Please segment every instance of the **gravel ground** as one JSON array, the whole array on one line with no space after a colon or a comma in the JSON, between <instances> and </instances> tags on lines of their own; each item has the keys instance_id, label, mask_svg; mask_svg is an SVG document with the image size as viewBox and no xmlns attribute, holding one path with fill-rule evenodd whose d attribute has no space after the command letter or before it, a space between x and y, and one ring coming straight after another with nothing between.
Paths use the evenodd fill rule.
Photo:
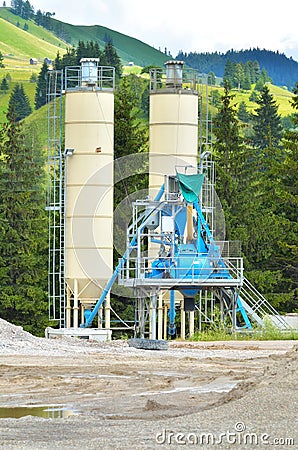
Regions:
<instances>
[{"instance_id":1,"label":"gravel ground","mask_svg":"<svg viewBox=\"0 0 298 450\"><path fill-rule=\"evenodd\" d=\"M168 351L141 350L129 347L125 341L114 341L110 343L101 343L70 338L51 339L37 338L0 318L0 412L7 408L31 407L43 405L56 405L79 413L63 418L43 418L30 415L20 418L4 418L0 420L0 449L94 449L207 448L240 449L275 448L298 448L297 411L297 345L295 341L171 342Z\"/></svg>"}]
</instances>

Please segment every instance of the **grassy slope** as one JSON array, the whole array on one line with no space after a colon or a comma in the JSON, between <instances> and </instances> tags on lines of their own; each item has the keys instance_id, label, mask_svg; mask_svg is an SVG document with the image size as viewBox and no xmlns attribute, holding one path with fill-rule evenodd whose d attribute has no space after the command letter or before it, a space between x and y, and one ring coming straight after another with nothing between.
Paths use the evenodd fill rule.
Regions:
<instances>
[{"instance_id":1,"label":"grassy slope","mask_svg":"<svg viewBox=\"0 0 298 450\"><path fill-rule=\"evenodd\" d=\"M283 117L289 115L293 114L293 111L289 103L293 96L293 93L283 88L270 84L268 85L269 89L274 99L277 103L278 107L278 114ZM258 106L255 102L250 101L249 98L251 94L251 91L241 91L233 90L232 92L235 96L234 103L238 105L243 101L244 101L246 105L249 112L253 112ZM213 88L217 90L222 94L223 92L223 88L216 86Z\"/></svg>"},{"instance_id":2,"label":"grassy slope","mask_svg":"<svg viewBox=\"0 0 298 450\"><path fill-rule=\"evenodd\" d=\"M25 91L30 101L32 109L34 106L35 83L29 82L31 76L34 72L37 76L45 56L53 60L58 52L63 53L66 48L70 46L42 27L38 26L32 21L26 21L20 17L10 12L9 8L0 7L0 50L4 57L4 61L5 68L0 69L0 82L5 75L10 74L11 80L9 91L5 94L0 93L0 123L4 122L8 101L11 91L17 82L22 83ZM134 61L134 63L143 67L150 64L162 66L164 62L168 59L166 55L138 40L109 29L98 25L92 26L76 26L69 24L63 23L64 27L70 36L72 45L76 45L79 40L84 41L98 41L101 47L104 48L106 36L111 38L116 49L124 64L130 61ZM31 57L38 58L38 65L30 65L29 61ZM28 31L24 31L23 29L25 22L29 26Z\"/></svg>"},{"instance_id":3,"label":"grassy slope","mask_svg":"<svg viewBox=\"0 0 298 450\"><path fill-rule=\"evenodd\" d=\"M32 20L26 21L10 12L9 8L0 7L1 50L3 54L25 55L27 57L43 58L47 56L51 58L55 57L59 48L64 49L68 46L77 45L78 41L97 41L103 49L107 37L112 40L113 44L122 60L125 65L130 61L134 61L135 64L143 67L147 65L158 65L162 66L169 57L145 43L141 41L105 27L99 25L89 26L76 26L59 21L70 36L71 40L71 44L67 44L48 31L41 27L36 25ZM12 26L11 30L16 30L14 37L9 30L3 28L6 20ZM37 38L32 42L26 38L29 34ZM28 31L24 31L23 29L25 22L29 27ZM18 21L20 26L16 28Z\"/></svg>"},{"instance_id":4,"label":"grassy slope","mask_svg":"<svg viewBox=\"0 0 298 450\"><path fill-rule=\"evenodd\" d=\"M54 59L58 51L63 52L66 47L65 43L43 28L36 25L31 21L27 21L11 13L8 8L0 7L0 50L4 57L3 61L5 68L0 68L0 82L5 75L9 74L11 81L9 85L9 90L6 94L0 93L0 123L3 123L7 109L8 100L11 92L17 82L23 84L25 92L29 98L32 109L34 109L34 100L36 84L28 82L32 74L38 75L45 57L49 57L50 59ZM38 65L30 65L30 58L33 57L38 59ZM29 27L28 31L24 31L23 27L26 22ZM19 21L20 27L16 26Z\"/></svg>"},{"instance_id":5,"label":"grassy slope","mask_svg":"<svg viewBox=\"0 0 298 450\"><path fill-rule=\"evenodd\" d=\"M27 23L29 27L27 33L28 33L57 47L65 48L66 44L50 32L42 27L38 26L33 21L29 20L25 20L19 16L13 14L10 10L10 8L0 7L0 17L5 20L16 26L19 21L20 27L18 28L23 29L24 24Z\"/></svg>"},{"instance_id":6,"label":"grassy slope","mask_svg":"<svg viewBox=\"0 0 298 450\"><path fill-rule=\"evenodd\" d=\"M34 126L39 136L40 140L43 144L43 146L46 151L48 139L48 130L47 125L48 121L47 116L48 118L48 109L47 105L46 105L37 110L34 110L32 114L30 116L26 117L25 122L26 128L30 129L30 127Z\"/></svg>"},{"instance_id":7,"label":"grassy slope","mask_svg":"<svg viewBox=\"0 0 298 450\"><path fill-rule=\"evenodd\" d=\"M108 38L112 40L113 45L125 65L132 60L137 65L141 66L154 65L163 66L164 62L170 58L165 54L139 40L99 25L89 26L76 26L61 22L63 23L63 27L71 37L71 45L77 45L78 41L97 41L103 49L106 39Z\"/></svg>"},{"instance_id":8,"label":"grassy slope","mask_svg":"<svg viewBox=\"0 0 298 450\"><path fill-rule=\"evenodd\" d=\"M57 47L42 39L38 38L23 30L10 23L0 19L1 35L1 50L6 60L15 59L29 59L32 57L42 60L46 57L53 58L57 55Z\"/></svg>"},{"instance_id":9,"label":"grassy slope","mask_svg":"<svg viewBox=\"0 0 298 450\"><path fill-rule=\"evenodd\" d=\"M0 81L8 72L12 80L8 93L0 95L0 123L4 122L9 96L16 82L21 82L29 99L33 110L36 83L29 83L31 75L39 73L44 57L54 58L58 52L63 53L67 45L51 33L33 22L25 20L11 13L8 8L0 7L0 50L4 56L5 69L0 69ZM76 45L79 40L85 41L89 40L98 41L103 48L106 37L111 38L114 46L123 62L133 61L137 65L142 67L150 64L163 66L164 61L169 58L157 50L138 40L99 25L89 26L79 26L63 23L63 25L71 37L72 44ZM291 92L270 84L270 89L279 106L279 114L283 116L291 114L292 110L289 103L292 96ZM247 104L248 110L252 111L257 105L249 100L249 93L235 91L235 102L239 104L242 100ZM37 65L29 65L30 56L39 60ZM127 72L136 72L141 71L136 66L127 70ZM23 27L26 22L30 28L24 32ZM221 91L221 87L215 88ZM20 26L16 27L18 21Z\"/></svg>"}]
</instances>

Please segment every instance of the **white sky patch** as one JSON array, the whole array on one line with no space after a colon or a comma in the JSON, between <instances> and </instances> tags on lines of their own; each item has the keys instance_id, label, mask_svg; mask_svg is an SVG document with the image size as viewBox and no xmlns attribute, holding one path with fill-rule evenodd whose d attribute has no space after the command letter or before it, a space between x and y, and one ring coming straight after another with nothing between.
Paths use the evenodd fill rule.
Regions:
<instances>
[{"instance_id":1,"label":"white sky patch","mask_svg":"<svg viewBox=\"0 0 298 450\"><path fill-rule=\"evenodd\" d=\"M178 0L152 0L145 2L138 0L72 0L71 2L58 0L33 0L30 2L36 10L55 12L55 18L76 25L101 25L138 39L163 51L166 47L175 58L179 50L203 52L219 51L224 52L231 49L238 50L257 47L280 52L298 61L298 29L297 25L298 9L298 0L284 0L280 2L274 2L270 0L250 0L249 2L241 0L213 0L209 1L191 0L184 1Z\"/></svg>"}]
</instances>

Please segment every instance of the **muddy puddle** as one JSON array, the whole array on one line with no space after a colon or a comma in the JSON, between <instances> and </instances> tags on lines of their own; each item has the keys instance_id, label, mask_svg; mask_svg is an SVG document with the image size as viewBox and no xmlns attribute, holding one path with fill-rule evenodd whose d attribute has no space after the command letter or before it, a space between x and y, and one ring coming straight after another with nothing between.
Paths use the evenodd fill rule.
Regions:
<instances>
[{"instance_id":1,"label":"muddy puddle","mask_svg":"<svg viewBox=\"0 0 298 450\"><path fill-rule=\"evenodd\" d=\"M79 411L64 406L58 405L39 405L37 406L28 406L6 407L0 407L0 419L7 418L13 418L17 419L28 416L35 416L48 419L67 418L71 416L79 414Z\"/></svg>"}]
</instances>

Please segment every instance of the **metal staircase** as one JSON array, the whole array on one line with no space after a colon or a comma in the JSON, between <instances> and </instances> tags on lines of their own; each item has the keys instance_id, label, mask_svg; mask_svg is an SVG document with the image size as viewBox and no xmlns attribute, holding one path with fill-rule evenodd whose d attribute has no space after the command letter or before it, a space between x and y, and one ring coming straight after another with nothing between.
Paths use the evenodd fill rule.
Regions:
<instances>
[{"instance_id":1,"label":"metal staircase","mask_svg":"<svg viewBox=\"0 0 298 450\"><path fill-rule=\"evenodd\" d=\"M244 277L243 286L240 291L239 295L242 304L249 317L260 326L264 326L265 324L264 320L269 316L274 316L275 322L280 329L286 330L290 330L291 327L278 312L266 299L249 281L248 279Z\"/></svg>"},{"instance_id":2,"label":"metal staircase","mask_svg":"<svg viewBox=\"0 0 298 450\"><path fill-rule=\"evenodd\" d=\"M243 325L239 325L235 327L236 331L245 328L252 329L251 322L260 327L264 327L266 324L266 318L270 317L274 317L274 323L282 330L291 330L291 327L278 312L255 287L251 284L247 278L243 277L243 285L236 294L237 308L237 312L240 312L245 324ZM215 296L222 302L226 309L226 310L232 321L231 312L231 305L235 296L235 289L228 290L224 288L216 290Z\"/></svg>"}]
</instances>

